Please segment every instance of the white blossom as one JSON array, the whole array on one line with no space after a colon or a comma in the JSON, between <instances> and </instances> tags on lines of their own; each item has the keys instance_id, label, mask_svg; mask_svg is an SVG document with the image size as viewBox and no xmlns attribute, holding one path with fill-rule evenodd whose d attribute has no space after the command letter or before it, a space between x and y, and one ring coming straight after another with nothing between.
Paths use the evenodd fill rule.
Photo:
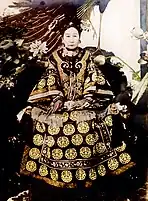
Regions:
<instances>
[{"instance_id":1,"label":"white blossom","mask_svg":"<svg viewBox=\"0 0 148 201\"><path fill-rule=\"evenodd\" d=\"M43 56L42 55L47 53L48 48L46 46L46 42L41 43L43 42L40 41L37 41L36 39L36 41L31 43L30 48L30 50L29 51L33 53L33 57L39 56Z\"/></svg>"},{"instance_id":2,"label":"white blossom","mask_svg":"<svg viewBox=\"0 0 148 201\"><path fill-rule=\"evenodd\" d=\"M138 27L134 27L131 31L132 36L136 38L137 39L144 39L144 31L140 28Z\"/></svg>"}]
</instances>

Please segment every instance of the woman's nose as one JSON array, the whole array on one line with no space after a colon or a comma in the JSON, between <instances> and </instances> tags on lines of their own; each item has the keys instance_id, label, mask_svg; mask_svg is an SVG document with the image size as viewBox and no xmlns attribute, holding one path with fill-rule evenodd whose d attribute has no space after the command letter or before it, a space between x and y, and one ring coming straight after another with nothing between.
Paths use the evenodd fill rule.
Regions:
<instances>
[{"instance_id":1,"label":"woman's nose","mask_svg":"<svg viewBox=\"0 0 148 201\"><path fill-rule=\"evenodd\" d=\"M70 37L69 41L72 43L73 41L74 43L74 41L73 37Z\"/></svg>"}]
</instances>

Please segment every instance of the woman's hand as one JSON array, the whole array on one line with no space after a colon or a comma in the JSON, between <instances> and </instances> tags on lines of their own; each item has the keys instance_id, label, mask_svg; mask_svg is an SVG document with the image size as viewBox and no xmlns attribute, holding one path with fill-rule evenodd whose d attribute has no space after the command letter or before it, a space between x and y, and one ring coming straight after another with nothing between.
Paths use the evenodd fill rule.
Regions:
<instances>
[{"instance_id":1,"label":"woman's hand","mask_svg":"<svg viewBox=\"0 0 148 201\"><path fill-rule=\"evenodd\" d=\"M52 112L53 113L60 110L61 109L63 105L63 101L62 100L58 100L54 103L53 107Z\"/></svg>"},{"instance_id":2,"label":"woman's hand","mask_svg":"<svg viewBox=\"0 0 148 201\"><path fill-rule=\"evenodd\" d=\"M63 100L60 99L56 100L56 101L51 103L49 107L48 114L49 115L56 112L61 110L63 105Z\"/></svg>"},{"instance_id":3,"label":"woman's hand","mask_svg":"<svg viewBox=\"0 0 148 201\"><path fill-rule=\"evenodd\" d=\"M108 113L111 114L115 115L118 114L120 113L118 112L123 112L124 113L128 112L127 107L126 105L122 105L118 102L119 103L114 103L110 105L109 105L108 109Z\"/></svg>"}]
</instances>

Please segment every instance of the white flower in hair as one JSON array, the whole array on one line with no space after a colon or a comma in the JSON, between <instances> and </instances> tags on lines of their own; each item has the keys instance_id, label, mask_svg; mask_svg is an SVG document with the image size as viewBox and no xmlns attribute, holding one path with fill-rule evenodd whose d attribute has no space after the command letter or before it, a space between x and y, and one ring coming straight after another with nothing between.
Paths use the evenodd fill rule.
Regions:
<instances>
[{"instance_id":1,"label":"white flower in hair","mask_svg":"<svg viewBox=\"0 0 148 201\"><path fill-rule=\"evenodd\" d=\"M82 30L86 31L90 31L91 27L91 22L90 24L89 20L84 20L86 21L82 20L81 21L81 26Z\"/></svg>"}]
</instances>

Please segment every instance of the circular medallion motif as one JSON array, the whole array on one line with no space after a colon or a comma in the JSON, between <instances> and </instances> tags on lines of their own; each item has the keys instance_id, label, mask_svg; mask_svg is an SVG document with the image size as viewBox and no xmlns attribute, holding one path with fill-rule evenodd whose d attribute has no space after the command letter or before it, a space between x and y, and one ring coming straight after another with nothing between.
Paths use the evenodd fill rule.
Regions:
<instances>
[{"instance_id":1,"label":"circular medallion motif","mask_svg":"<svg viewBox=\"0 0 148 201\"><path fill-rule=\"evenodd\" d=\"M57 139L57 143L59 147L64 148L68 146L69 144L69 139L68 138L63 136L64 137L60 137Z\"/></svg>"},{"instance_id":2,"label":"circular medallion motif","mask_svg":"<svg viewBox=\"0 0 148 201\"><path fill-rule=\"evenodd\" d=\"M118 168L119 164L120 163L116 160L118 159L113 158L108 160L108 165L109 169L114 170L116 170Z\"/></svg>"},{"instance_id":3,"label":"circular medallion motif","mask_svg":"<svg viewBox=\"0 0 148 201\"><path fill-rule=\"evenodd\" d=\"M47 166L43 165L41 165L39 169L39 174L43 177L48 175L48 171Z\"/></svg>"},{"instance_id":4,"label":"circular medallion motif","mask_svg":"<svg viewBox=\"0 0 148 201\"><path fill-rule=\"evenodd\" d=\"M66 183L68 183L72 181L72 173L70 172L71 171L66 170L62 171L61 175L61 179Z\"/></svg>"},{"instance_id":5,"label":"circular medallion motif","mask_svg":"<svg viewBox=\"0 0 148 201\"><path fill-rule=\"evenodd\" d=\"M121 146L116 148L116 151L121 152L125 150L126 148L126 143L123 141Z\"/></svg>"},{"instance_id":6,"label":"circular medallion motif","mask_svg":"<svg viewBox=\"0 0 148 201\"><path fill-rule=\"evenodd\" d=\"M74 135L73 135L71 140L74 145L78 146L82 144L83 142L83 138L81 134L76 134Z\"/></svg>"},{"instance_id":7,"label":"circular medallion motif","mask_svg":"<svg viewBox=\"0 0 148 201\"><path fill-rule=\"evenodd\" d=\"M38 159L40 156L40 150L36 148L32 148L29 152L29 156L33 159Z\"/></svg>"},{"instance_id":8,"label":"circular medallion motif","mask_svg":"<svg viewBox=\"0 0 148 201\"><path fill-rule=\"evenodd\" d=\"M49 147L53 147L55 143L55 141L53 137L51 136L47 136L45 142Z\"/></svg>"},{"instance_id":9,"label":"circular medallion motif","mask_svg":"<svg viewBox=\"0 0 148 201\"><path fill-rule=\"evenodd\" d=\"M99 153L104 153L106 151L106 147L104 143L100 142L96 144L96 151Z\"/></svg>"},{"instance_id":10,"label":"circular medallion motif","mask_svg":"<svg viewBox=\"0 0 148 201\"><path fill-rule=\"evenodd\" d=\"M86 137L86 143L89 145L93 145L97 142L99 137L98 136L97 134L88 134Z\"/></svg>"},{"instance_id":11,"label":"circular medallion motif","mask_svg":"<svg viewBox=\"0 0 148 201\"><path fill-rule=\"evenodd\" d=\"M71 124L66 124L63 129L64 134L67 135L72 135L75 131L75 127Z\"/></svg>"},{"instance_id":12,"label":"circular medallion motif","mask_svg":"<svg viewBox=\"0 0 148 201\"><path fill-rule=\"evenodd\" d=\"M70 115L66 112L65 111L62 115L63 119L63 122L66 122L68 120L69 116Z\"/></svg>"},{"instance_id":13,"label":"circular medallion motif","mask_svg":"<svg viewBox=\"0 0 148 201\"><path fill-rule=\"evenodd\" d=\"M99 165L97 169L98 170L98 174L101 176L105 176L106 172L106 169L104 165Z\"/></svg>"},{"instance_id":14,"label":"circular medallion motif","mask_svg":"<svg viewBox=\"0 0 148 201\"><path fill-rule=\"evenodd\" d=\"M57 135L60 131L60 127L50 126L48 126L48 133L52 135Z\"/></svg>"},{"instance_id":15,"label":"circular medallion motif","mask_svg":"<svg viewBox=\"0 0 148 201\"><path fill-rule=\"evenodd\" d=\"M51 169L50 172L50 176L52 180L57 181L58 179L58 174L57 170L53 169Z\"/></svg>"},{"instance_id":16,"label":"circular medallion motif","mask_svg":"<svg viewBox=\"0 0 148 201\"><path fill-rule=\"evenodd\" d=\"M38 89L43 89L46 85L46 80L45 79L41 79L38 84L38 86L37 84Z\"/></svg>"},{"instance_id":17,"label":"circular medallion motif","mask_svg":"<svg viewBox=\"0 0 148 201\"><path fill-rule=\"evenodd\" d=\"M113 116L109 115L105 118L105 122L107 126L113 126L112 117Z\"/></svg>"},{"instance_id":18,"label":"circular medallion motif","mask_svg":"<svg viewBox=\"0 0 148 201\"><path fill-rule=\"evenodd\" d=\"M65 157L70 160L75 159L77 157L77 153L75 149L73 148L69 148L71 149L67 149L65 152Z\"/></svg>"},{"instance_id":19,"label":"circular medallion motif","mask_svg":"<svg viewBox=\"0 0 148 201\"><path fill-rule=\"evenodd\" d=\"M45 124L40 122L37 122L36 125L36 130L42 133L44 133L46 130Z\"/></svg>"},{"instance_id":20,"label":"circular medallion motif","mask_svg":"<svg viewBox=\"0 0 148 201\"><path fill-rule=\"evenodd\" d=\"M62 159L63 155L63 153L61 149L55 149L53 150L52 151L52 156L55 160L59 160Z\"/></svg>"},{"instance_id":21,"label":"circular medallion motif","mask_svg":"<svg viewBox=\"0 0 148 201\"><path fill-rule=\"evenodd\" d=\"M81 168L79 168L76 172L76 179L79 180L84 180L86 178L86 174L85 170L84 170Z\"/></svg>"},{"instance_id":22,"label":"circular medallion motif","mask_svg":"<svg viewBox=\"0 0 148 201\"><path fill-rule=\"evenodd\" d=\"M91 149L88 147L82 147L80 150L80 155L84 158L90 158L91 156Z\"/></svg>"},{"instance_id":23,"label":"circular medallion motif","mask_svg":"<svg viewBox=\"0 0 148 201\"><path fill-rule=\"evenodd\" d=\"M87 133L88 132L90 128L89 129L89 124L86 122L82 122L78 124L78 128L77 128L80 133Z\"/></svg>"},{"instance_id":24,"label":"circular medallion motif","mask_svg":"<svg viewBox=\"0 0 148 201\"><path fill-rule=\"evenodd\" d=\"M130 162L131 160L131 156L127 153L123 153L119 156L119 160L122 164L126 164Z\"/></svg>"},{"instance_id":25,"label":"circular medallion motif","mask_svg":"<svg viewBox=\"0 0 148 201\"><path fill-rule=\"evenodd\" d=\"M55 77L50 75L49 76L47 80L47 84L49 87L55 84Z\"/></svg>"},{"instance_id":26,"label":"circular medallion motif","mask_svg":"<svg viewBox=\"0 0 148 201\"><path fill-rule=\"evenodd\" d=\"M43 143L43 136L39 134L35 134L37 135L34 135L33 139L33 143L37 146L41 146Z\"/></svg>"},{"instance_id":27,"label":"circular medallion motif","mask_svg":"<svg viewBox=\"0 0 148 201\"><path fill-rule=\"evenodd\" d=\"M70 119L73 121L77 121L78 115L78 111L72 111L70 114Z\"/></svg>"},{"instance_id":28,"label":"circular medallion motif","mask_svg":"<svg viewBox=\"0 0 148 201\"><path fill-rule=\"evenodd\" d=\"M26 165L26 169L30 172L35 172L37 168L37 164L33 161L28 161Z\"/></svg>"},{"instance_id":29,"label":"circular medallion motif","mask_svg":"<svg viewBox=\"0 0 148 201\"><path fill-rule=\"evenodd\" d=\"M97 178L97 174L95 170L96 169L90 169L89 174L89 178L92 180L96 180Z\"/></svg>"}]
</instances>

